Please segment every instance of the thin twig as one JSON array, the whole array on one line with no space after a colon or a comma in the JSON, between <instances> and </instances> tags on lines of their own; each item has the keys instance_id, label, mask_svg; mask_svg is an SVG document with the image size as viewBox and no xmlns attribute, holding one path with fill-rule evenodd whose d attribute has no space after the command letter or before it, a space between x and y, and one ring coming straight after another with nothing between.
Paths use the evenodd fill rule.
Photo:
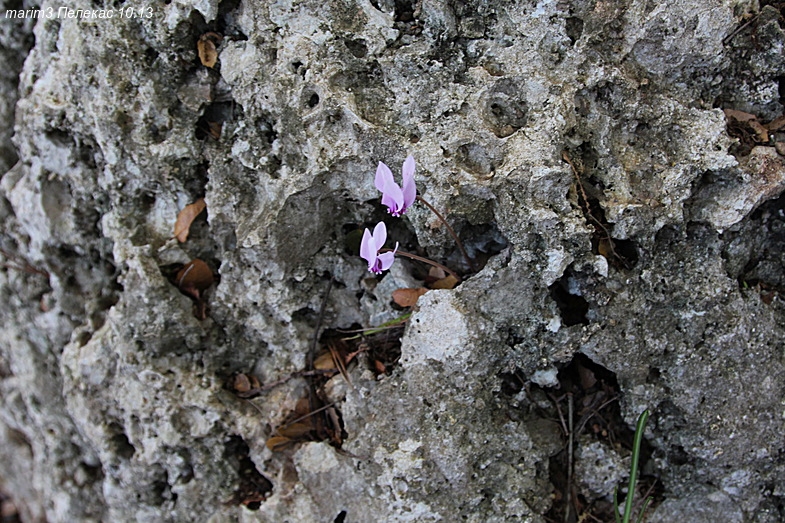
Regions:
<instances>
[{"instance_id":1,"label":"thin twig","mask_svg":"<svg viewBox=\"0 0 785 523\"><path fill-rule=\"evenodd\" d=\"M325 311L328 299L334 280L334 276L331 275L327 288L323 297L318 315L311 345L308 356L307 366L306 370L310 371L314 370L313 363L320 335L321 325ZM316 392L314 389L314 379L309 379L309 407L312 411L316 403L315 400Z\"/></svg>"},{"instance_id":2,"label":"thin twig","mask_svg":"<svg viewBox=\"0 0 785 523\"><path fill-rule=\"evenodd\" d=\"M30 274L35 274L43 276L47 278L50 276L49 272L44 269L38 269L25 260L22 256L15 255L12 253L3 249L0 249L0 253L10 261L16 262L13 264L0 264L0 267L16 270ZM24 262L24 266L17 265L20 260Z\"/></svg>"},{"instance_id":3,"label":"thin twig","mask_svg":"<svg viewBox=\"0 0 785 523\"><path fill-rule=\"evenodd\" d=\"M594 408L588 413L582 417L577 433L581 433L590 419L596 415L603 421L607 423L600 413L601 410L608 405L618 400L618 396L613 396L595 409Z\"/></svg>"},{"instance_id":4,"label":"thin twig","mask_svg":"<svg viewBox=\"0 0 785 523\"><path fill-rule=\"evenodd\" d=\"M317 369L315 370L294 372L286 376L263 386L258 389L260 391L267 391L285 383L294 378L299 377L306 377L333 374L336 369Z\"/></svg>"},{"instance_id":5,"label":"thin twig","mask_svg":"<svg viewBox=\"0 0 785 523\"><path fill-rule=\"evenodd\" d=\"M476 269L472 260L464 248L458 236L446 220L430 203L420 196L418 195L416 199L421 202L426 206L439 218L455 241L463 256L470 268L472 272L476 272Z\"/></svg>"},{"instance_id":6,"label":"thin twig","mask_svg":"<svg viewBox=\"0 0 785 523\"><path fill-rule=\"evenodd\" d=\"M276 428L276 432L280 434L280 430L288 427L298 422L308 418L318 413L326 410L336 405L337 404L334 402L314 410L281 426Z\"/></svg>"},{"instance_id":7,"label":"thin twig","mask_svg":"<svg viewBox=\"0 0 785 523\"><path fill-rule=\"evenodd\" d=\"M628 262L620 255L616 252L614 242L609 231L591 212L589 205L589 201L581 180L579 172L569 157L566 151L562 151L562 157L570 166L576 178L578 188L583 201L583 210L586 217L605 234L611 254L626 268L630 269Z\"/></svg>"},{"instance_id":8,"label":"thin twig","mask_svg":"<svg viewBox=\"0 0 785 523\"><path fill-rule=\"evenodd\" d=\"M332 344L328 344L328 348L334 363L352 390L354 390L353 382L352 383L345 364L341 356L337 350Z\"/></svg>"},{"instance_id":9,"label":"thin twig","mask_svg":"<svg viewBox=\"0 0 785 523\"><path fill-rule=\"evenodd\" d=\"M409 318L403 320L398 324L385 326L381 326L372 328L354 329L334 329L338 332L345 334L363 334L368 333L368 336L382 331L400 328ZM353 339L358 337L343 339L346 340Z\"/></svg>"},{"instance_id":10,"label":"thin twig","mask_svg":"<svg viewBox=\"0 0 785 523\"><path fill-rule=\"evenodd\" d=\"M334 279L335 277L331 276L320 307L310 349L307 365L308 364L307 370L313 370L313 363L320 333L321 325L325 311L328 299Z\"/></svg>"},{"instance_id":11,"label":"thin twig","mask_svg":"<svg viewBox=\"0 0 785 523\"><path fill-rule=\"evenodd\" d=\"M567 423L565 421L560 405L561 398L557 398L550 393L547 393L548 396L554 404L557 410L559 417L561 426L565 437L569 434Z\"/></svg>"},{"instance_id":12,"label":"thin twig","mask_svg":"<svg viewBox=\"0 0 785 523\"><path fill-rule=\"evenodd\" d=\"M758 13L745 23L740 26L724 38L723 37L722 44L723 46L727 45L733 38L755 21L760 17L760 13Z\"/></svg>"},{"instance_id":13,"label":"thin twig","mask_svg":"<svg viewBox=\"0 0 785 523\"><path fill-rule=\"evenodd\" d=\"M402 251L395 251L395 254L425 263L441 269L447 273L453 276L459 283L461 279L455 272L443 265L439 263L432 260L409 253ZM392 252L392 249L383 249L379 252Z\"/></svg>"}]
</instances>

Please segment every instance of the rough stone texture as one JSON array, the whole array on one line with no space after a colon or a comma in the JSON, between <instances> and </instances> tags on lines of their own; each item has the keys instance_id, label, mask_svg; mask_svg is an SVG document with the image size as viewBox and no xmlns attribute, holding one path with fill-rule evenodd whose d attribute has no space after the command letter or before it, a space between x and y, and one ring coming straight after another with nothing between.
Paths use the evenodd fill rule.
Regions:
<instances>
[{"instance_id":1,"label":"rough stone texture","mask_svg":"<svg viewBox=\"0 0 785 523\"><path fill-rule=\"evenodd\" d=\"M29 39L30 21L0 20L3 70L0 115L8 120L16 99L14 144L0 131L2 245L0 375L0 487L12 496L25 521L332 521L343 512L346 521L542 521L552 502L548 459L562 448L558 430L538 413L536 398L504 394L501 375L516 371L530 384L556 385L556 371L580 352L617 375L623 416L631 425L644 407L653 413L645 435L654 452L646 470L661 478L665 500L652 514L659 521L774 521L783 519L785 356L783 314L785 216L783 160L768 145L735 159L722 108L753 112L766 122L782 114L784 20L777 8L743 0L698 0L673 3L485 0L244 2L141 1L133 7L152 10L152 19L38 20ZM455 289L426 293L408 324L399 367L380 381L362 364L351 370L354 389L330 382L348 434L341 452L321 441L273 454L264 443L307 391L305 380L293 379L248 402L222 389L231 372L252 372L267 384L304 367L328 279L335 277L322 327L372 326L393 317L388 291L412 281L403 262L378 282L345 246L347 230L386 218L372 181L376 162L385 160L396 173L407 154L416 156L418 190L447 215L473 255L494 254L483 269ZM466 270L447 233L425 207L414 206L403 221L389 222L390 239ZM196 320L192 302L167 281L161 268L198 257L209 263L221 279L208 293L209 318ZM636 254L627 267L599 255L565 152L580 170L586 195L602 210L610 235ZM256 511L233 502L246 455L274 489ZM198 219L184 245L170 239L178 210L204 195L208 219ZM215 70L199 65L195 43L207 30L223 34ZM557 285L588 306L576 322L552 296ZM221 123L220 137L211 135L210 124Z\"/></svg>"}]
</instances>

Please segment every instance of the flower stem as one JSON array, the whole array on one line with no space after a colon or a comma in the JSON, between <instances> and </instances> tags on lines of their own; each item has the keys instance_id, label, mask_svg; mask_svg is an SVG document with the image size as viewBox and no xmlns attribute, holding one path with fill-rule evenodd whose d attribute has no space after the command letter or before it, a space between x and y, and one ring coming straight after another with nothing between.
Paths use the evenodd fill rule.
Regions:
<instances>
[{"instance_id":1,"label":"flower stem","mask_svg":"<svg viewBox=\"0 0 785 523\"><path fill-rule=\"evenodd\" d=\"M456 233L455 232L443 216L427 201L419 195L415 198L421 202L433 212L441 221L446 227L448 231L455 241L463 256L467 262L470 268L474 273L476 270L472 259L468 255Z\"/></svg>"},{"instance_id":2,"label":"flower stem","mask_svg":"<svg viewBox=\"0 0 785 523\"><path fill-rule=\"evenodd\" d=\"M396 255L405 257L431 265L440 269L452 276L459 282L461 281L461 278L453 271L447 267L439 263L432 260L409 253L399 250L394 252ZM385 248L379 252L393 252L393 250Z\"/></svg>"}]
</instances>

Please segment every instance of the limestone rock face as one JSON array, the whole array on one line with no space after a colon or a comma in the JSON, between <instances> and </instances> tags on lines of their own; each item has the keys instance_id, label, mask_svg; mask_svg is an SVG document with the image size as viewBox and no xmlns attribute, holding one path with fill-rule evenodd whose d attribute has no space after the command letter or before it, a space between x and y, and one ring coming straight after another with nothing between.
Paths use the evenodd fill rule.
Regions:
<instances>
[{"instance_id":1,"label":"limestone rock face","mask_svg":"<svg viewBox=\"0 0 785 523\"><path fill-rule=\"evenodd\" d=\"M780 521L784 518L785 278L785 162L774 145L785 137L774 121L783 114L783 12L751 1L701 0L660 4L642 1L349 1L142 0L134 5L71 3L74 10L104 9L112 18L58 16L60 4L42 3L42 17L1 19L0 128L0 319L0 486L26 521L545 521L564 510L563 488L567 393L605 388L575 405L575 430L591 431L595 409L615 404L617 423L574 438L577 482L587 501L607 504L614 482L627 476L629 450L612 442L650 408L644 474L659 482L652 516L658 521L707 521L722 512L734 521ZM382 362L365 351L347 369L323 385L329 408L342 425L340 441L296 441L282 450L265 444L309 396L308 361L318 333L380 325L403 314L390 304L391 290L421 285L423 267L402 258L379 279L357 255L357 231L385 219L391 241L469 275L456 288L428 291L408 319L395 361ZM478 266L473 272L438 219L418 202L400 220L386 215L373 181L380 160L397 175L408 154L415 156L418 192L445 214ZM201 197L207 205L183 244L172 238L177 212ZM748 112L768 128L767 137L728 125L723 109ZM237 372L260 379L259 395L246 400L225 384ZM216 281L199 287L179 268L197 258L206 262ZM216 48L215 66L203 66L204 45Z\"/></svg>"}]
</instances>

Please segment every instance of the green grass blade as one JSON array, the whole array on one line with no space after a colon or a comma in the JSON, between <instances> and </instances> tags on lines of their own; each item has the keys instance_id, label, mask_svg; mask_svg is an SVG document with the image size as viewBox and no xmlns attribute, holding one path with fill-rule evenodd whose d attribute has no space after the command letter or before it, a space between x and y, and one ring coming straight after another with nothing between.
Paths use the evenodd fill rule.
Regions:
<instances>
[{"instance_id":1,"label":"green grass blade","mask_svg":"<svg viewBox=\"0 0 785 523\"><path fill-rule=\"evenodd\" d=\"M636 518L636 523L641 523L642 520L645 512L648 506L652 499L651 497L647 497L644 502L643 506L639 515L637 519Z\"/></svg>"},{"instance_id":2,"label":"green grass blade","mask_svg":"<svg viewBox=\"0 0 785 523\"><path fill-rule=\"evenodd\" d=\"M613 503L614 507L614 515L616 523L621 523L621 520L619 515L618 494L618 487L617 485L614 491Z\"/></svg>"},{"instance_id":3,"label":"green grass blade","mask_svg":"<svg viewBox=\"0 0 785 523\"><path fill-rule=\"evenodd\" d=\"M627 496L625 501L625 505L622 523L630 523L632 515L632 508L634 492L637 479L641 445L645 426L649 416L649 410L644 410L639 417L637 422L630 470L630 477Z\"/></svg>"},{"instance_id":4,"label":"green grass blade","mask_svg":"<svg viewBox=\"0 0 785 523\"><path fill-rule=\"evenodd\" d=\"M383 323L379 326L365 329L362 330L361 333L354 336L343 338L343 340L348 341L360 338L364 336L368 336L382 332L387 329L393 327L404 324L408 320L412 313L408 312L399 317Z\"/></svg>"}]
</instances>

